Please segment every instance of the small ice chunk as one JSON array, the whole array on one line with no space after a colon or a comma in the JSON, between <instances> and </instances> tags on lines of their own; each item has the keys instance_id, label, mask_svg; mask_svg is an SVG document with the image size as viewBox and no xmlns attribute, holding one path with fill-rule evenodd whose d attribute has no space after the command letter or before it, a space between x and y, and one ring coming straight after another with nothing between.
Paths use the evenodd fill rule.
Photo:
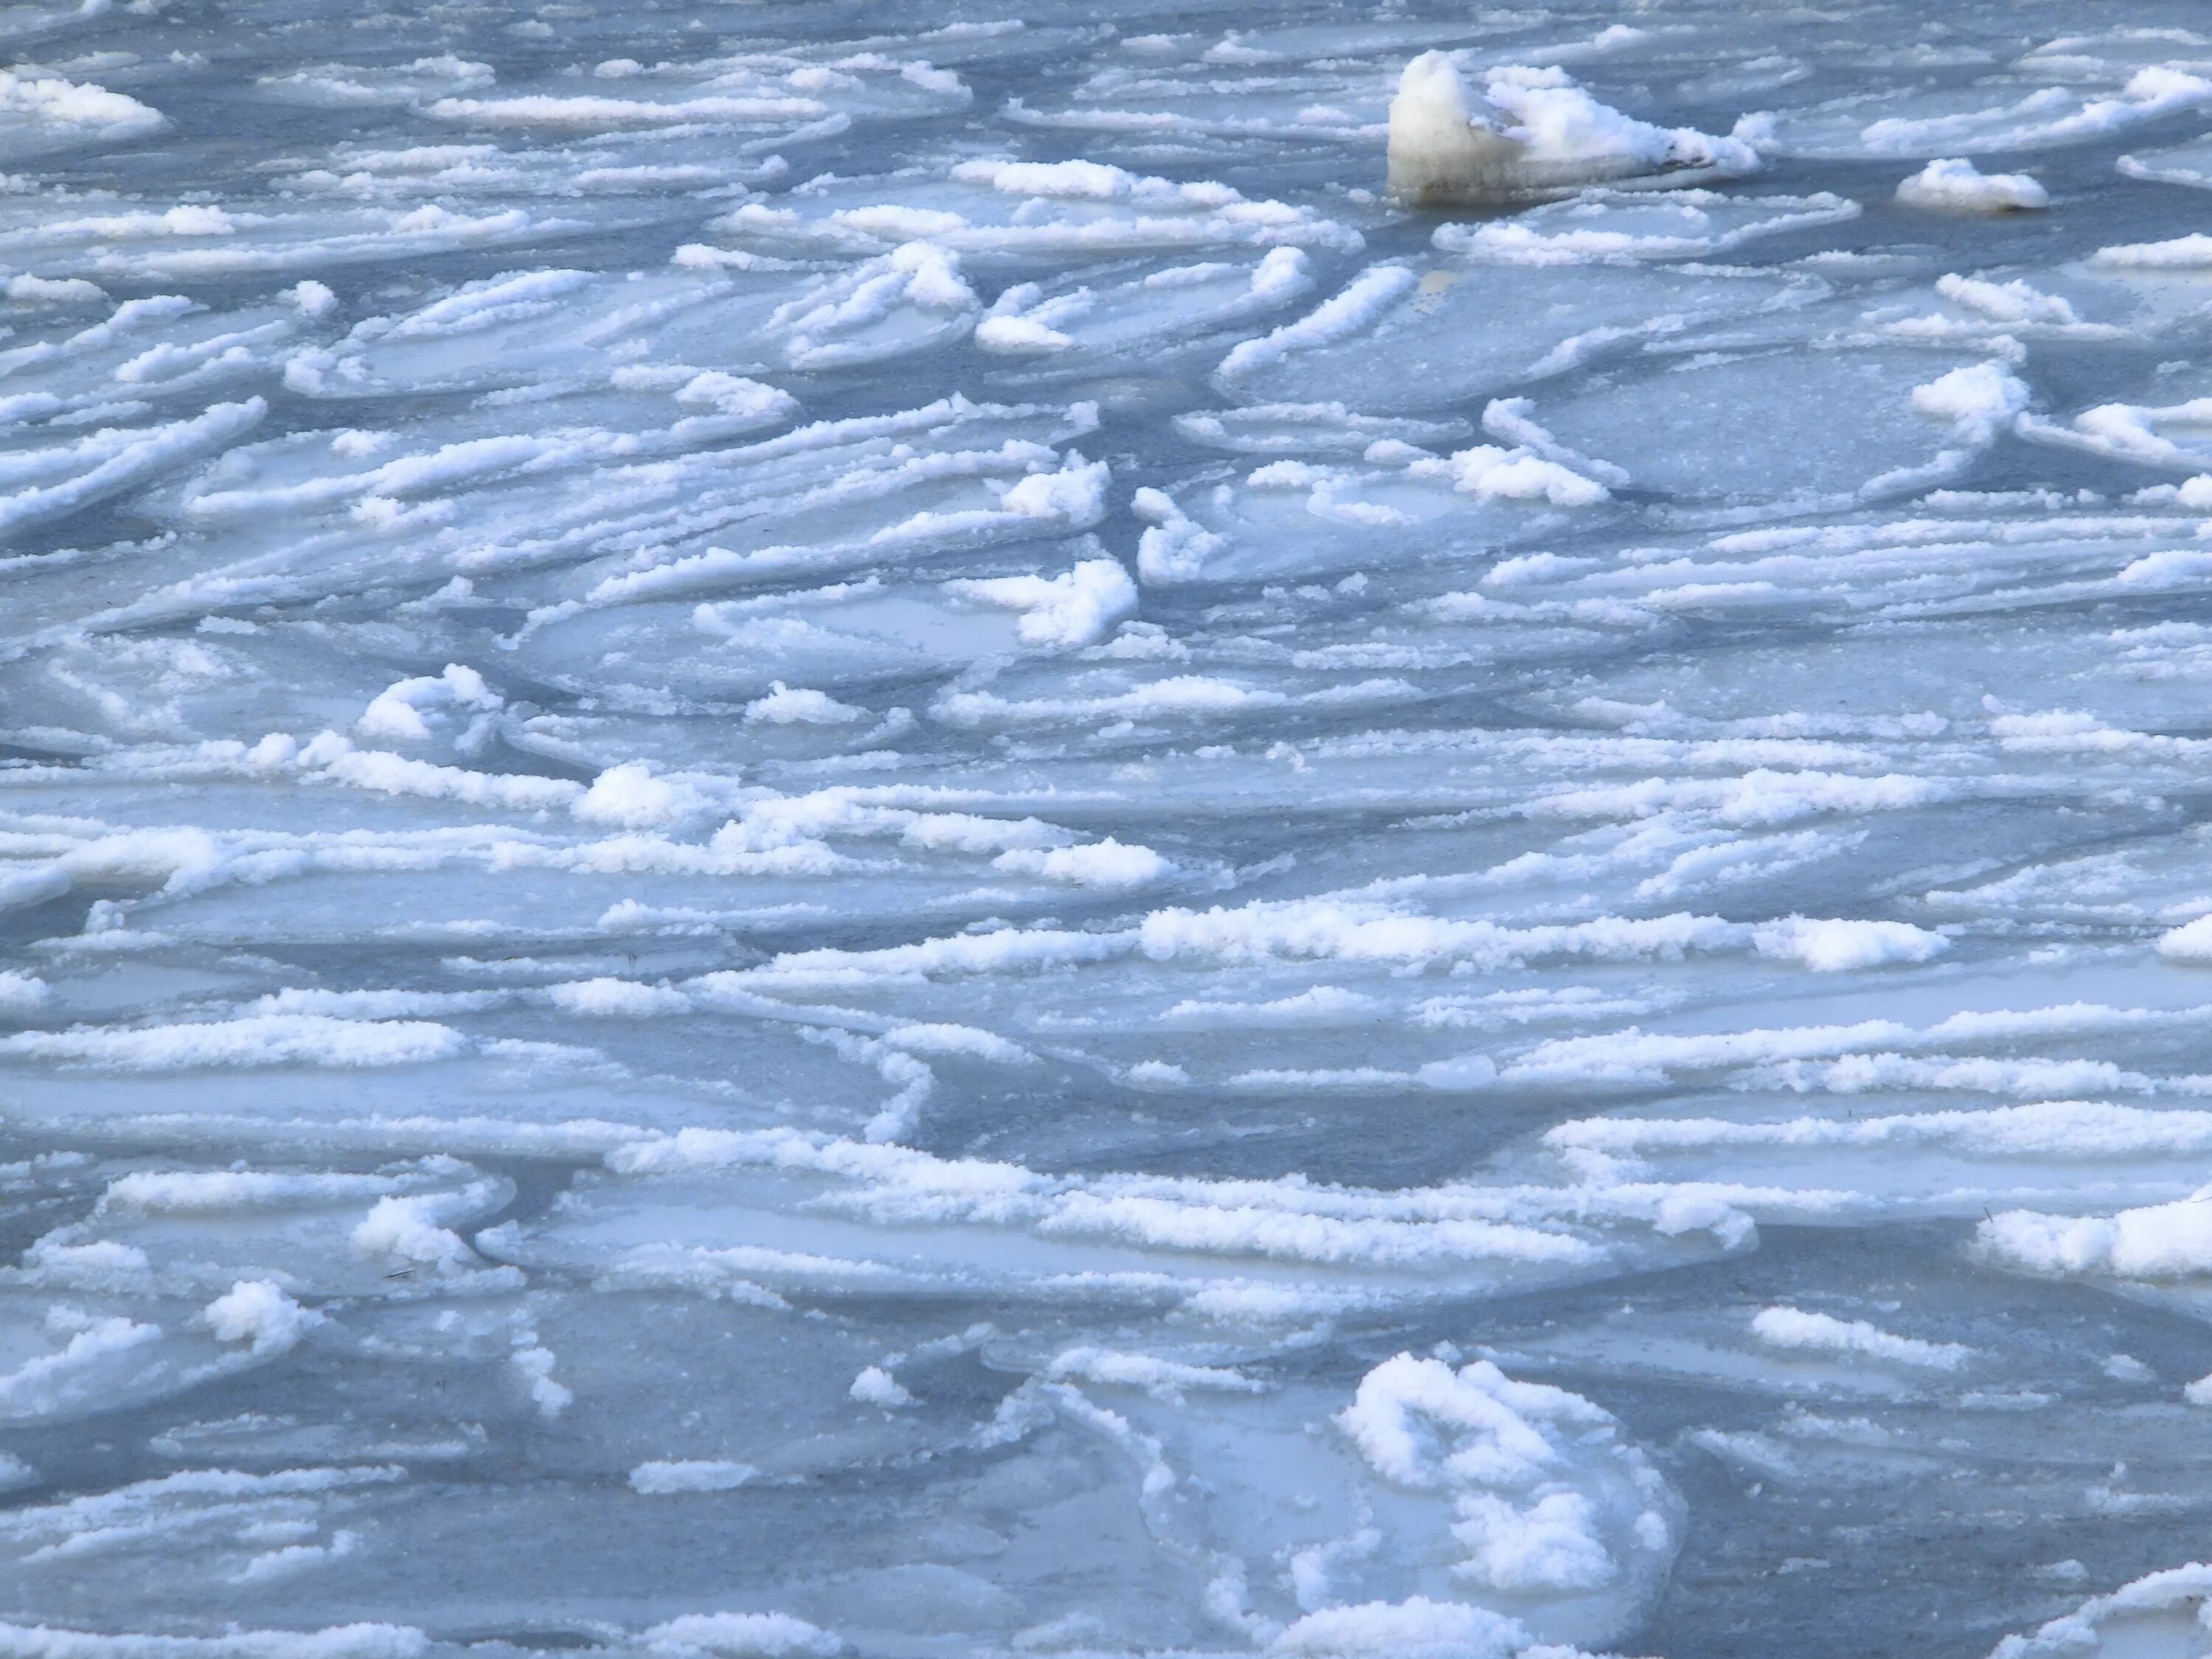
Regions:
<instances>
[{"instance_id":1,"label":"small ice chunk","mask_svg":"<svg viewBox=\"0 0 2212 1659\"><path fill-rule=\"evenodd\" d=\"M1904 922L1792 916L1759 926L1754 934L1754 947L1761 957L1796 962L1816 972L1849 971L1898 962L1924 962L1950 949L1948 938Z\"/></svg>"},{"instance_id":2,"label":"small ice chunk","mask_svg":"<svg viewBox=\"0 0 2212 1659\"><path fill-rule=\"evenodd\" d=\"M994 859L994 868L1082 886L1119 890L1146 885L1174 876L1179 870L1172 861L1143 845L1123 843L1110 836L1090 845L1043 849L1014 848Z\"/></svg>"},{"instance_id":3,"label":"small ice chunk","mask_svg":"<svg viewBox=\"0 0 2212 1659\"><path fill-rule=\"evenodd\" d=\"M1955 1370L1975 1352L1965 1345L1932 1342L1893 1334L1865 1321L1844 1321L1784 1305L1764 1309L1752 1320L1752 1333L1761 1340L1776 1347L1842 1355L1858 1354L1881 1360L1930 1369Z\"/></svg>"},{"instance_id":4,"label":"small ice chunk","mask_svg":"<svg viewBox=\"0 0 2212 1659\"><path fill-rule=\"evenodd\" d=\"M668 823L703 805L701 796L687 785L655 775L648 763L640 761L622 763L601 772L570 810L584 822L636 829Z\"/></svg>"},{"instance_id":5,"label":"small ice chunk","mask_svg":"<svg viewBox=\"0 0 2212 1659\"><path fill-rule=\"evenodd\" d=\"M745 1484L760 1472L755 1466L738 1462L718 1460L650 1461L636 1467L629 1473L629 1484L633 1491L644 1496L730 1491Z\"/></svg>"},{"instance_id":6,"label":"small ice chunk","mask_svg":"<svg viewBox=\"0 0 2212 1659\"><path fill-rule=\"evenodd\" d=\"M108 295L96 284L81 278L49 279L22 272L9 277L4 286L7 299L27 303L74 303L101 301Z\"/></svg>"},{"instance_id":7,"label":"small ice chunk","mask_svg":"<svg viewBox=\"0 0 2212 1659\"><path fill-rule=\"evenodd\" d=\"M1182 1066L1155 1060L1149 1060L1133 1064L1125 1073L1125 1080L1134 1085L1143 1087L1173 1087L1187 1085L1190 1081L1189 1074Z\"/></svg>"},{"instance_id":8,"label":"small ice chunk","mask_svg":"<svg viewBox=\"0 0 2212 1659\"><path fill-rule=\"evenodd\" d=\"M319 318L328 314L338 303L334 291L323 283L306 278L283 292L283 296L307 317Z\"/></svg>"},{"instance_id":9,"label":"small ice chunk","mask_svg":"<svg viewBox=\"0 0 2212 1659\"><path fill-rule=\"evenodd\" d=\"M552 1005L566 1013L603 1018L651 1018L688 1012L693 1005L688 995L666 985L653 986L608 975L548 987L546 994Z\"/></svg>"},{"instance_id":10,"label":"small ice chunk","mask_svg":"<svg viewBox=\"0 0 2212 1659\"><path fill-rule=\"evenodd\" d=\"M951 581L945 586L957 597L1022 613L1016 630L1024 644L1037 647L1075 647L1094 643L1138 609L1139 591L1120 562L1109 558L1082 560L1066 573L1053 578L1031 575Z\"/></svg>"},{"instance_id":11,"label":"small ice chunk","mask_svg":"<svg viewBox=\"0 0 2212 1659\"><path fill-rule=\"evenodd\" d=\"M201 1315L202 1320L220 1342L250 1342L256 1355L282 1353L295 1346L307 1328L323 1322L324 1315L303 1307L270 1280L240 1280L229 1291L209 1304Z\"/></svg>"},{"instance_id":12,"label":"small ice chunk","mask_svg":"<svg viewBox=\"0 0 2212 1659\"><path fill-rule=\"evenodd\" d=\"M0 1014L27 1014L42 1006L50 997L50 987L36 975L15 970L0 970Z\"/></svg>"},{"instance_id":13,"label":"small ice chunk","mask_svg":"<svg viewBox=\"0 0 2212 1659\"><path fill-rule=\"evenodd\" d=\"M2142 270L2193 270L2212 265L2212 235L2199 232L2158 242L2116 245L2099 248L2089 258L2092 265Z\"/></svg>"},{"instance_id":14,"label":"small ice chunk","mask_svg":"<svg viewBox=\"0 0 2212 1659\"><path fill-rule=\"evenodd\" d=\"M816 1656L827 1659L844 1650L844 1644L832 1634L793 1615L779 1613L717 1613L684 1615L641 1632L639 1638L647 1647L664 1652L716 1654L736 1659L786 1659L786 1656Z\"/></svg>"},{"instance_id":15,"label":"small ice chunk","mask_svg":"<svg viewBox=\"0 0 2212 1659\"><path fill-rule=\"evenodd\" d=\"M27 155L76 144L120 141L155 132L168 124L161 113L131 97L94 84L73 82L45 70L0 70L0 131L9 153Z\"/></svg>"},{"instance_id":16,"label":"small ice chunk","mask_svg":"<svg viewBox=\"0 0 2212 1659\"><path fill-rule=\"evenodd\" d=\"M887 1409L902 1407L915 1403L915 1397L886 1370L879 1366L871 1365L862 1369L855 1377L848 1391L849 1397L856 1402Z\"/></svg>"},{"instance_id":17,"label":"small ice chunk","mask_svg":"<svg viewBox=\"0 0 2212 1659\"><path fill-rule=\"evenodd\" d=\"M747 702L744 716L748 723L831 725L852 723L865 717L866 711L841 702L821 690L788 687L781 680L773 682L769 695Z\"/></svg>"},{"instance_id":18,"label":"small ice chunk","mask_svg":"<svg viewBox=\"0 0 2212 1659\"><path fill-rule=\"evenodd\" d=\"M1917 413L1952 421L1963 441L1986 443L2000 427L2026 408L2030 399L2027 386L1998 363L1990 362L1956 368L1928 383L1915 387L1910 399Z\"/></svg>"},{"instance_id":19,"label":"small ice chunk","mask_svg":"<svg viewBox=\"0 0 2212 1659\"><path fill-rule=\"evenodd\" d=\"M1522 447L1509 450L1485 444L1453 454L1449 463L1456 489L1486 500L1542 501L1556 507L1583 507L1610 501L1610 492L1601 484L1583 477L1556 461L1545 459Z\"/></svg>"},{"instance_id":20,"label":"small ice chunk","mask_svg":"<svg viewBox=\"0 0 2212 1659\"><path fill-rule=\"evenodd\" d=\"M2212 914L2173 928L2159 939L2155 946L2158 955L2166 961L2178 964L2201 965L2212 964ZM4 987L0 987L0 994L4 994Z\"/></svg>"},{"instance_id":21,"label":"small ice chunk","mask_svg":"<svg viewBox=\"0 0 2212 1659\"><path fill-rule=\"evenodd\" d=\"M440 675L411 678L394 683L372 700L355 723L355 734L367 739L386 742L423 741L433 737L433 724L441 710L453 707L493 714L504 708L504 698L489 688L477 671L460 664L448 664Z\"/></svg>"},{"instance_id":22,"label":"small ice chunk","mask_svg":"<svg viewBox=\"0 0 2212 1659\"><path fill-rule=\"evenodd\" d=\"M1410 61L1389 111L1388 188L1400 201L1414 206L1489 201L1645 175L1679 173L1685 182L1751 172L1760 164L1756 149L1742 137L1716 137L1687 129L1662 130L1598 102L1557 69L1501 64L1490 69L1480 108L1473 106L1455 62L1444 52L1431 51Z\"/></svg>"},{"instance_id":23,"label":"small ice chunk","mask_svg":"<svg viewBox=\"0 0 2212 1659\"><path fill-rule=\"evenodd\" d=\"M442 1265L466 1261L473 1255L456 1233L435 1223L443 1207L436 1195L409 1197L384 1196L353 1231L350 1242L362 1255L392 1256L406 1261Z\"/></svg>"},{"instance_id":24,"label":"small ice chunk","mask_svg":"<svg viewBox=\"0 0 2212 1659\"><path fill-rule=\"evenodd\" d=\"M2110 1216L2063 1216L2024 1210L2002 1212L1984 1220L1977 1229L1976 1249L1987 1259L2006 1267L2051 1275L2100 1274L2142 1279L2177 1279L2197 1277L2212 1269L2212 1206L2198 1196L2181 1201L2124 1210Z\"/></svg>"},{"instance_id":25,"label":"small ice chunk","mask_svg":"<svg viewBox=\"0 0 2212 1659\"><path fill-rule=\"evenodd\" d=\"M2039 182L2024 174L1983 174L1969 159L1953 158L1930 161L1920 172L1901 181L1896 190L1897 200L1906 206L1952 214L1990 214L2045 209L2049 204L2048 192Z\"/></svg>"}]
</instances>

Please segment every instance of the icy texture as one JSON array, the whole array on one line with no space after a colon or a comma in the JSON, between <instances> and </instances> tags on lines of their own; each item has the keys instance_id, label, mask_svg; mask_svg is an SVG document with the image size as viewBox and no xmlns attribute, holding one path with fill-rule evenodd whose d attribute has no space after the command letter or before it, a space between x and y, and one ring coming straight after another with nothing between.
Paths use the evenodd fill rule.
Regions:
<instances>
[{"instance_id":1,"label":"icy texture","mask_svg":"<svg viewBox=\"0 0 2212 1659\"><path fill-rule=\"evenodd\" d=\"M1141 1653L1480 1659L2203 1656L2212 1373L2212 37L2172 5L1462 7L306 6L302 0L54 0L0 13L0 1659L405 1659L587 1650L657 1659Z\"/></svg>"}]
</instances>

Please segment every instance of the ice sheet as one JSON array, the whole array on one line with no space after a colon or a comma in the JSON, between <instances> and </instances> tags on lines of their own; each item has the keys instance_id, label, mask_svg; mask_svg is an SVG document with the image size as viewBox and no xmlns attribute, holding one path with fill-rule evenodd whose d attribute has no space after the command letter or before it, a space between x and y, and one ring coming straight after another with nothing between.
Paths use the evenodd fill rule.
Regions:
<instances>
[{"instance_id":1,"label":"ice sheet","mask_svg":"<svg viewBox=\"0 0 2212 1659\"><path fill-rule=\"evenodd\" d=\"M2212 39L2170 6L1462 9L510 5L400 10L98 0L0 9L0 1654L37 1659L1267 1654L1330 1659L2201 1655L2212 1371L2212 890L2203 804L2212 753L2212 380L2207 380Z\"/></svg>"}]
</instances>

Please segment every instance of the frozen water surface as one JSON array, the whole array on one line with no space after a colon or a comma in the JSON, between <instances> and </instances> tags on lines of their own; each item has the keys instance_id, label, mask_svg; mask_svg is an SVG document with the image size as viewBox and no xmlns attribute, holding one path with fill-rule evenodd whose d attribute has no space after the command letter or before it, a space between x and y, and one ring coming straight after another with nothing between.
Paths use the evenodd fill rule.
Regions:
<instances>
[{"instance_id":1,"label":"frozen water surface","mask_svg":"<svg viewBox=\"0 0 2212 1659\"><path fill-rule=\"evenodd\" d=\"M365 1659L586 1650L645 1656L1245 1654L1407 1659L2202 1656L2212 1633L2212 32L2183 4L1571 4L1492 12L1311 4L313 6L299 0L40 0L0 12L0 1659Z\"/></svg>"}]
</instances>

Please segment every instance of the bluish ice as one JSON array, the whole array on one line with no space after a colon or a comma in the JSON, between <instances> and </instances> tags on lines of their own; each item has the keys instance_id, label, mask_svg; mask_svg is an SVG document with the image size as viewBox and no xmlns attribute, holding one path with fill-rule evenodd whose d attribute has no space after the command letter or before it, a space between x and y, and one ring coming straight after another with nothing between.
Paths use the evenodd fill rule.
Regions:
<instances>
[{"instance_id":1,"label":"bluish ice","mask_svg":"<svg viewBox=\"0 0 2212 1659\"><path fill-rule=\"evenodd\" d=\"M1420 4L500 0L349 9L297 0L27 0L0 8L0 1659L1220 1656L1339 1659L2189 1659L2212 1650L2212 23L2178 3Z\"/></svg>"}]
</instances>

